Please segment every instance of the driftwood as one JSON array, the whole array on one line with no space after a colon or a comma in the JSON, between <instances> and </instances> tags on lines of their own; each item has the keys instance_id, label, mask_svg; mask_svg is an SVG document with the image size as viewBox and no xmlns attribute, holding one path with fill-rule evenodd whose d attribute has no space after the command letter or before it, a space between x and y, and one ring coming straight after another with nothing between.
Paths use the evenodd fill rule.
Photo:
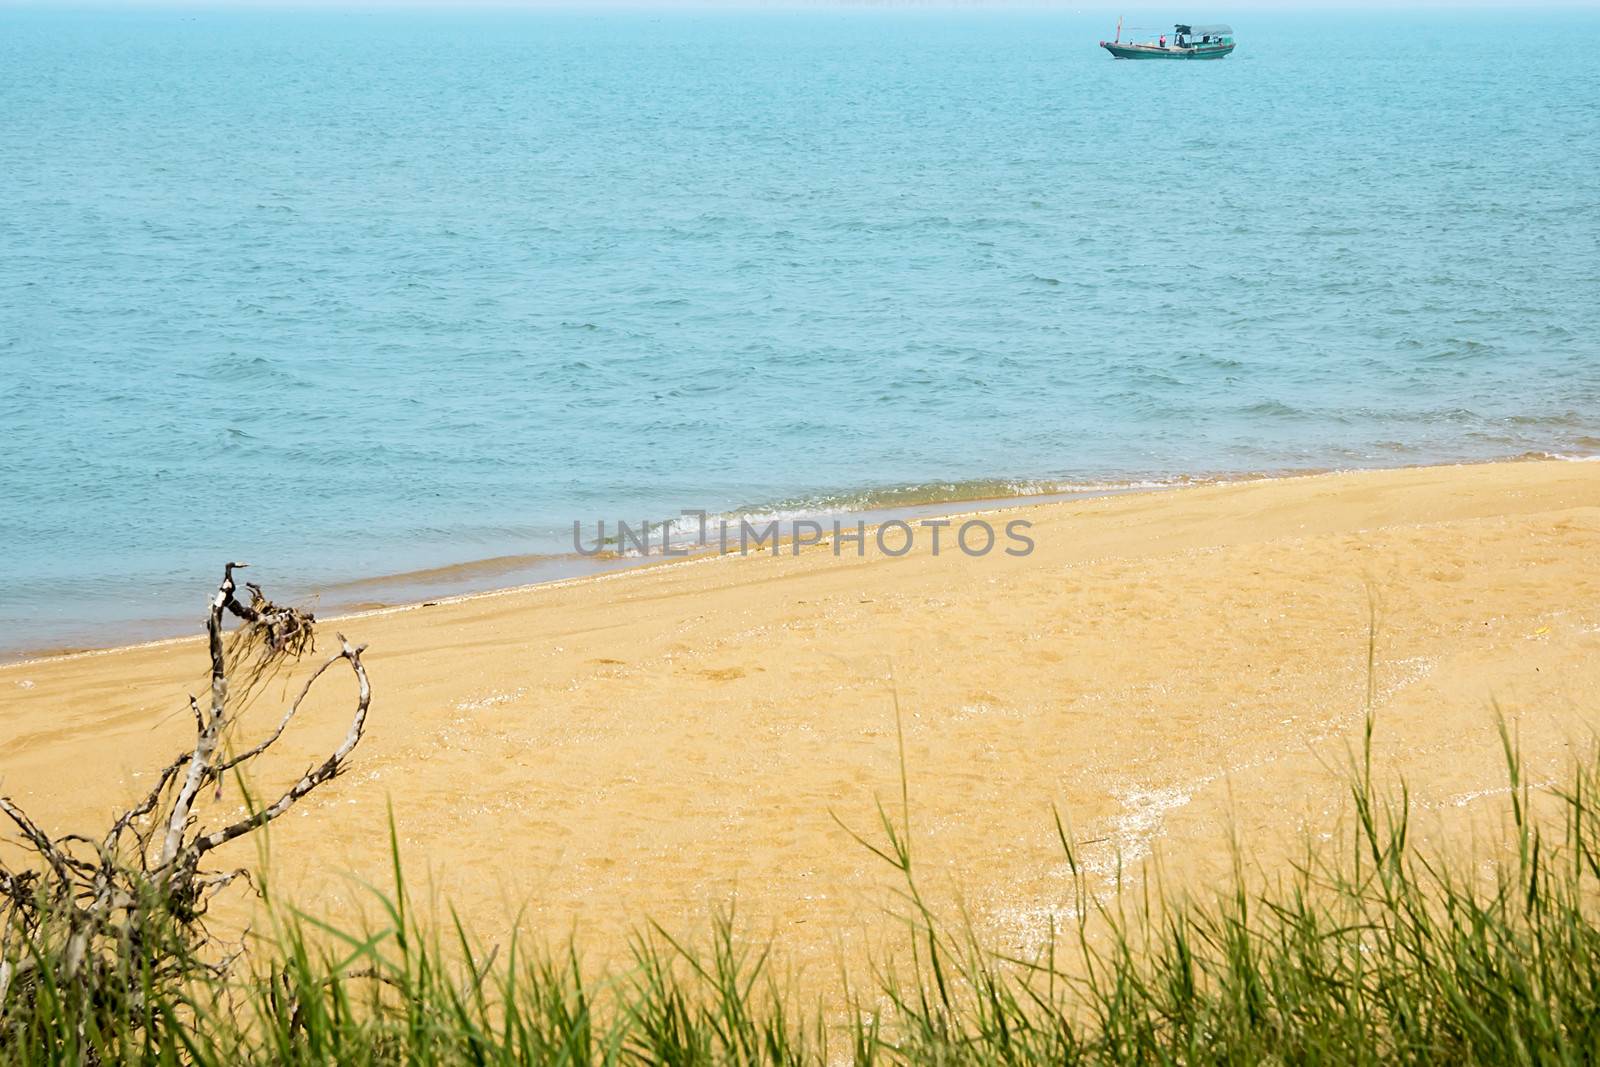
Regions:
<instances>
[{"instance_id":1,"label":"driftwood","mask_svg":"<svg viewBox=\"0 0 1600 1067\"><path fill-rule=\"evenodd\" d=\"M339 775L363 735L372 692L361 657L366 646L352 646L339 634L339 649L314 670L268 736L230 756L229 731L246 694L278 667L315 650L313 615L271 603L257 586L248 584L249 604L237 599L234 572L245 564L230 563L210 605L207 627L211 682L207 708L190 695L197 739L158 771L154 786L98 839L72 834L52 838L8 797L0 796L0 811L20 832L20 845L36 860L30 868L13 870L0 862L0 1018L10 996L19 995L30 972L49 965L54 980L93 990L106 984L179 978L197 968L224 969L228 959L219 960L201 921L215 892L248 873L242 870L215 872L201 869L208 852L270 823L319 786ZM336 749L270 802L251 806L243 817L214 829L201 828L194 807L208 785L220 789L225 775L236 772L267 751L284 735L315 683L340 662L347 664L357 680L356 706L347 733ZM224 621L230 614L242 624L225 640ZM230 699L230 666L241 683Z\"/></svg>"}]
</instances>

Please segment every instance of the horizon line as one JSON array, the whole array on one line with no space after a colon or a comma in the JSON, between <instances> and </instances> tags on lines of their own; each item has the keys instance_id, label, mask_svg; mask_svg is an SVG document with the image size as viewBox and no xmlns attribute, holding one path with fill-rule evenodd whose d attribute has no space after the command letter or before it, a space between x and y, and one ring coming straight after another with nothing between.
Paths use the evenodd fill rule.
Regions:
<instances>
[{"instance_id":1,"label":"horizon line","mask_svg":"<svg viewBox=\"0 0 1600 1067\"><path fill-rule=\"evenodd\" d=\"M1131 14L1142 18L1180 10L1191 17L1228 18L1235 12L1283 15L1318 13L1402 14L1411 13L1510 13L1600 11L1596 0L1536 0L1532 3L1501 0L1293 0L1288 4L1266 0L1185 0L1156 4L1147 0L1126 4L1077 4L1051 0L88 0L78 3L49 0L0 0L0 11L47 11L53 14L138 13L228 13L259 12L353 14L395 12L440 14L527 13L589 14L635 12L650 14L847 12L1011 12L1103 17Z\"/></svg>"}]
</instances>

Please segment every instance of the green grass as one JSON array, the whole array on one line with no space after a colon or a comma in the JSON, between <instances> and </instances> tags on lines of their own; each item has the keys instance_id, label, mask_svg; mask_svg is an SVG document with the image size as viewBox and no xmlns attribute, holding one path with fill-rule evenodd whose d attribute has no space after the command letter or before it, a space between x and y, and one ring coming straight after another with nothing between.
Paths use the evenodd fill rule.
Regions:
<instances>
[{"instance_id":1,"label":"green grass","mask_svg":"<svg viewBox=\"0 0 1600 1067\"><path fill-rule=\"evenodd\" d=\"M1070 834L1061 829L1076 918L1037 959L1015 959L988 950L968 923L937 918L918 889L911 825L880 808L881 825L857 839L900 873L906 940L900 966L847 977L849 1010L828 1012L800 997L760 950L741 939L731 918L716 922L693 950L649 926L635 938L631 954L598 973L579 966L576 955L527 954L515 941L490 954L461 925L419 922L397 863L377 929L361 936L281 910L269 935L224 978L199 969L177 986L141 979L166 940L156 935L130 945L122 973L75 984L56 980L54 961L41 958L29 981L13 983L0 1004L0 1061L11 1063L381 1064L608 1063L729 1064L1309 1063L1584 1063L1600 1060L1600 768L1592 759L1573 767L1565 788L1538 795L1524 782L1514 740L1502 730L1508 774L1506 837L1493 852L1455 861L1426 853L1411 841L1408 796L1372 781L1369 722L1366 747L1351 760L1348 833L1307 846L1301 859L1265 881L1237 867L1226 892L1205 901L1162 896L1149 890L1097 898L1079 865ZM28 940L11 930L6 958L19 960Z\"/></svg>"}]
</instances>

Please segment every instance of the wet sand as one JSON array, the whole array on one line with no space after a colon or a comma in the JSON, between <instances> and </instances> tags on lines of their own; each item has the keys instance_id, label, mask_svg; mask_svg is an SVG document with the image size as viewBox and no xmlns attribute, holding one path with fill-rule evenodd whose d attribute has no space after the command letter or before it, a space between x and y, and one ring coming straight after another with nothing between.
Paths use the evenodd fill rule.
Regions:
<instances>
[{"instance_id":1,"label":"wet sand","mask_svg":"<svg viewBox=\"0 0 1600 1067\"><path fill-rule=\"evenodd\" d=\"M361 882L387 884L390 804L411 878L455 905L487 941L513 925L552 941L575 931L597 957L647 918L688 929L735 895L745 929L774 936L784 961L823 974L888 935L893 875L834 821L870 833L878 796L899 812L898 698L918 864L926 888L946 904L961 898L997 947L1027 951L1065 914L1072 895L1051 817L1052 804L1070 818L1097 878L1108 879L1119 860L1138 879L1159 856L1165 885L1202 893L1226 867L1230 833L1264 871L1333 826L1341 806L1340 761L1359 732L1368 685L1368 618L1378 618L1373 686L1382 772L1409 781L1425 835L1463 828L1505 788L1493 707L1515 720L1536 783L1590 743L1600 699L1600 463L1529 462L1299 477L1015 507L987 514L996 525L1026 518L1036 549L1026 557L929 551L927 537L902 559L813 545L798 555L708 558L326 622L370 647L373 717L350 774L321 789L273 827L274 886L336 919L361 907ZM205 686L203 645L190 640L0 667L0 788L55 831L99 829L192 730L183 696ZM352 686L341 677L328 680L255 788L286 784L344 734ZM240 739L270 728L294 679L263 692L246 713ZM232 784L206 817L218 822L240 802ZM257 565L248 575L273 590L272 569ZM195 590L197 626L210 590ZM228 858L255 860L248 843Z\"/></svg>"}]
</instances>

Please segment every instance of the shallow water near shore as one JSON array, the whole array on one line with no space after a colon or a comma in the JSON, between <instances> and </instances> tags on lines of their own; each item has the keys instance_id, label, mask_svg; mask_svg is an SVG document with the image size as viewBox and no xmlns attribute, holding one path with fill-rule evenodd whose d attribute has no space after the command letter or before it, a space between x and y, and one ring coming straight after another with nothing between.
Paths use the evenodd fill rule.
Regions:
<instances>
[{"instance_id":1,"label":"shallow water near shore","mask_svg":"<svg viewBox=\"0 0 1600 1067\"><path fill-rule=\"evenodd\" d=\"M1050 15L868 13L489 16L46 12L0 11L0 440L0 650L188 630L224 558L246 559L307 589L496 557L559 556L575 520L672 517L684 509L790 516L1204 476L1600 452L1600 224L1593 177L1600 169L1599 55L1551 46L1548 25L1526 15L1239 17L1237 54L1215 64L1117 64L1093 46L1111 25ZM1593 12L1562 12L1565 37L1600 28Z\"/></svg>"},{"instance_id":2,"label":"shallow water near shore","mask_svg":"<svg viewBox=\"0 0 1600 1067\"><path fill-rule=\"evenodd\" d=\"M932 497L898 505L859 507L844 501L825 510L770 510L729 515L655 523L649 520L601 519L570 531L568 544L580 551L522 553L308 586L289 581L290 600L324 619L392 609L426 608L486 594L514 593L536 585L590 578L647 566L726 556L778 558L826 554L846 561L880 553L880 544L897 553L913 551L919 542L978 557L1033 549L1027 538L1029 506L1197 485L1198 479L1180 479L1164 485L1086 486L1054 493L1031 492L983 499ZM86 653L193 633L196 613L157 618L146 612L136 616L77 620L83 643L0 647L0 665ZM1024 524L1014 533L1008 524L1019 517ZM279 578L250 572L246 580ZM967 537L960 528L970 523L975 527Z\"/></svg>"}]
</instances>

